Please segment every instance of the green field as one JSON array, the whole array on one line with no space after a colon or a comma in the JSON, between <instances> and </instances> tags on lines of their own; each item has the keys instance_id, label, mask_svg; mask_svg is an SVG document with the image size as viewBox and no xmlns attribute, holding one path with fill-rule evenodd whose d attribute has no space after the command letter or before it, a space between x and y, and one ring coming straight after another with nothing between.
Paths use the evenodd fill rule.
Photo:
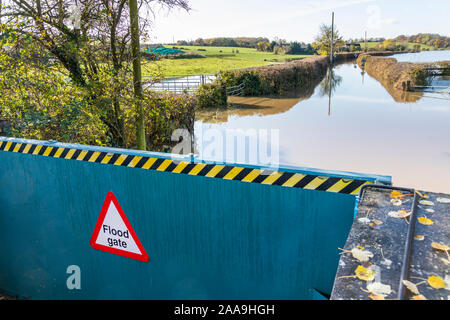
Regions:
<instances>
[{"instance_id":1,"label":"green field","mask_svg":"<svg viewBox=\"0 0 450 320\"><path fill-rule=\"evenodd\" d=\"M309 55L281 55L265 52L260 52L253 48L224 47L176 46L179 48L185 48L184 52L193 52L205 56L205 58L177 59L162 59L158 61L143 62L143 76L148 75L156 73L155 72L168 75L212 74L221 71L266 65L274 63L284 62L288 59L295 59L307 57ZM203 49L207 51L198 51L198 49ZM165 46L170 48L173 46Z\"/></svg>"}]
</instances>

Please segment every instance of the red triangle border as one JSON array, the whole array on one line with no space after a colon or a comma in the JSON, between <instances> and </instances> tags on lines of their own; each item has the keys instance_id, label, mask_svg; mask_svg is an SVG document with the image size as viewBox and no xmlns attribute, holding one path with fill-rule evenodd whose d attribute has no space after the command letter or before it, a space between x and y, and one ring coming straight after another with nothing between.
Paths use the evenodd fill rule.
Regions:
<instances>
[{"instance_id":1,"label":"red triangle border","mask_svg":"<svg viewBox=\"0 0 450 320\"><path fill-rule=\"evenodd\" d=\"M90 244L92 248L137 260L145 262L149 262L149 257L147 253L143 247L130 223L127 218L123 210L114 194L112 192L108 192L102 207L101 211L90 240ZM138 254L95 243L97 239L105 218L111 202L113 202L121 217L126 226L129 231L131 236L135 242L138 248L142 254Z\"/></svg>"}]
</instances>

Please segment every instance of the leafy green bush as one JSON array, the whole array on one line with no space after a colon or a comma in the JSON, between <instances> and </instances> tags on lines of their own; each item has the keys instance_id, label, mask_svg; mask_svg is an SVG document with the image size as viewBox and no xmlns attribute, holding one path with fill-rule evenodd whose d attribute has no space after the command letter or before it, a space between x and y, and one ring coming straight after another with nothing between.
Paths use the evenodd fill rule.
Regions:
<instances>
[{"instance_id":1,"label":"leafy green bush","mask_svg":"<svg viewBox=\"0 0 450 320\"><path fill-rule=\"evenodd\" d=\"M323 76L327 69L329 58L326 56L321 56L292 61L284 64L243 69L224 72L220 73L220 79L225 83L227 87L244 84L244 95L248 96L278 94L297 88L300 86L307 85L312 81ZM339 57L343 56L344 61L347 56L341 55Z\"/></svg>"},{"instance_id":2,"label":"leafy green bush","mask_svg":"<svg viewBox=\"0 0 450 320\"><path fill-rule=\"evenodd\" d=\"M171 136L175 129L188 129L192 134L194 129L195 116L196 98L190 95L184 94L156 93L145 94L144 99L146 115L146 129L147 149L155 151L164 151L167 147L172 145Z\"/></svg>"},{"instance_id":3,"label":"leafy green bush","mask_svg":"<svg viewBox=\"0 0 450 320\"><path fill-rule=\"evenodd\" d=\"M197 105L200 109L204 108L219 107L227 107L227 101L226 88L225 83L219 81L213 82L215 83L202 85L196 90Z\"/></svg>"},{"instance_id":4,"label":"leafy green bush","mask_svg":"<svg viewBox=\"0 0 450 320\"><path fill-rule=\"evenodd\" d=\"M53 140L76 143L102 145L107 145L109 141L106 132L106 127L101 119L102 115L91 103L86 90L74 85L61 73L48 67L44 69L33 68L22 61L18 61L3 54L0 64L0 109L0 119L8 122L8 130L3 133L14 137L45 140Z\"/></svg>"}]
</instances>

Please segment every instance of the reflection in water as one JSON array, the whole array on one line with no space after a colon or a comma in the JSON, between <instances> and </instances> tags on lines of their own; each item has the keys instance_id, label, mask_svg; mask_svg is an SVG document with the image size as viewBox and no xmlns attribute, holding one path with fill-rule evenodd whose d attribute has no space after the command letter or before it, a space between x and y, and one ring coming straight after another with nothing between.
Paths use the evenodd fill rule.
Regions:
<instances>
[{"instance_id":1,"label":"reflection in water","mask_svg":"<svg viewBox=\"0 0 450 320\"><path fill-rule=\"evenodd\" d=\"M195 122L196 136L201 130L212 129L223 131L230 129L279 130L279 154L280 164L324 169L388 175L392 176L394 185L417 188L423 190L450 193L450 102L446 100L431 99L416 97L415 103L404 103L409 100L392 92L371 76L366 76L366 72L350 63L336 66L332 72L343 80L332 89L333 111L329 117L327 111L330 100L330 91L324 96L320 84L323 79L318 80L316 87L303 94L289 97L258 97L236 98L240 105L231 110L206 112Z\"/></svg>"},{"instance_id":2,"label":"reflection in water","mask_svg":"<svg viewBox=\"0 0 450 320\"><path fill-rule=\"evenodd\" d=\"M396 102L404 103L408 103L415 102L421 99L423 94L419 92L409 92L397 89L391 84L387 81L384 81L375 75L365 70L363 61L359 67L360 67L362 71L361 73L362 77L362 83L364 86L364 77L365 73L374 78L377 79Z\"/></svg>"},{"instance_id":3,"label":"reflection in water","mask_svg":"<svg viewBox=\"0 0 450 320\"><path fill-rule=\"evenodd\" d=\"M325 77L320 84L320 89L319 93L322 97L327 96L328 96L328 114L330 117L331 113L331 98L333 93L340 84L342 81L342 77L340 76L335 73L333 68L329 67L327 71L327 73Z\"/></svg>"},{"instance_id":4,"label":"reflection in water","mask_svg":"<svg viewBox=\"0 0 450 320\"><path fill-rule=\"evenodd\" d=\"M319 94L324 97L325 96L331 96L335 91L342 81L342 77L335 73L334 69L332 68L328 68L327 73L325 77L320 84L320 89Z\"/></svg>"},{"instance_id":5,"label":"reflection in water","mask_svg":"<svg viewBox=\"0 0 450 320\"><path fill-rule=\"evenodd\" d=\"M196 112L196 118L199 120L211 123L216 123L227 122L230 117L237 116L264 116L286 112L301 101L309 99L314 93L314 91L317 86L322 80L322 78L318 78L313 81L309 85L278 96L250 97L246 97L232 96L228 97L228 102L232 107L228 109L209 109Z\"/></svg>"}]
</instances>

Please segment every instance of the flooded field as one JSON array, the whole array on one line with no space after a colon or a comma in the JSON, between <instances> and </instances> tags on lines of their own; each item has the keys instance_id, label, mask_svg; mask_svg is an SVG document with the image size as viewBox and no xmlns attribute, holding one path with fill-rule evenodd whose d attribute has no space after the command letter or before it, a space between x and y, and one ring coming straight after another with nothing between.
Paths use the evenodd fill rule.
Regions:
<instances>
[{"instance_id":1,"label":"flooded field","mask_svg":"<svg viewBox=\"0 0 450 320\"><path fill-rule=\"evenodd\" d=\"M419 63L426 62L432 62L436 61L449 60L450 58L450 51L446 50L448 51L424 51L415 53L397 54L392 56L392 57L397 59L397 61L402 62L415 62Z\"/></svg>"},{"instance_id":2,"label":"flooded field","mask_svg":"<svg viewBox=\"0 0 450 320\"><path fill-rule=\"evenodd\" d=\"M369 76L355 64L347 63L335 67L331 77L327 76L310 92L295 92L285 97L242 97L229 98L237 106L227 111L212 111L200 113L195 124L196 141L203 149L209 146L204 142L199 144L200 135L209 129L221 132L231 129L278 130L279 139L269 139L272 148L279 151L279 164L324 169L376 174L392 176L393 183L398 186L412 187L435 192L450 192L450 96L445 93L418 93L390 92L377 81ZM444 60L450 60L450 50L397 55L393 56L402 61L425 62ZM238 161L234 153L224 152L223 156L214 160ZM252 163L248 158L245 162Z\"/></svg>"}]
</instances>

